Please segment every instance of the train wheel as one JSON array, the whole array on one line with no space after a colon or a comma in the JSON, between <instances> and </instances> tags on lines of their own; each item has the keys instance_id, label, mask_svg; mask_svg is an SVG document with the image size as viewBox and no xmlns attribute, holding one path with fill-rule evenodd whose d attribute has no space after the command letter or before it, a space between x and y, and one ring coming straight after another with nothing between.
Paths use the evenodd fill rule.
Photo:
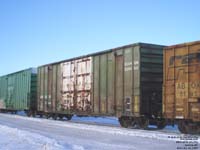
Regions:
<instances>
[{"instance_id":1,"label":"train wheel","mask_svg":"<svg viewBox=\"0 0 200 150\"><path fill-rule=\"evenodd\" d=\"M131 127L132 125L132 119L131 119L128 117L120 117L119 120L120 125L125 128Z\"/></svg>"},{"instance_id":2,"label":"train wheel","mask_svg":"<svg viewBox=\"0 0 200 150\"><path fill-rule=\"evenodd\" d=\"M178 124L178 128L181 133L187 134L188 132L188 125L187 121L183 120L181 121L179 121Z\"/></svg>"},{"instance_id":3,"label":"train wheel","mask_svg":"<svg viewBox=\"0 0 200 150\"><path fill-rule=\"evenodd\" d=\"M57 114L53 114L52 117L54 120L57 120L58 115Z\"/></svg>"},{"instance_id":4,"label":"train wheel","mask_svg":"<svg viewBox=\"0 0 200 150\"><path fill-rule=\"evenodd\" d=\"M181 133L188 134L200 134L200 128L198 124L191 121L183 120L181 121L179 121L178 124L178 128Z\"/></svg>"},{"instance_id":5,"label":"train wheel","mask_svg":"<svg viewBox=\"0 0 200 150\"><path fill-rule=\"evenodd\" d=\"M35 117L36 116L36 112L34 111L33 110L32 117Z\"/></svg>"},{"instance_id":6,"label":"train wheel","mask_svg":"<svg viewBox=\"0 0 200 150\"><path fill-rule=\"evenodd\" d=\"M160 129L164 129L166 125L166 120L162 119L160 120L158 120L157 123L157 128Z\"/></svg>"},{"instance_id":7,"label":"train wheel","mask_svg":"<svg viewBox=\"0 0 200 150\"><path fill-rule=\"evenodd\" d=\"M124 117L120 117L119 120L120 125L123 127L128 128L129 125L127 121Z\"/></svg>"},{"instance_id":8,"label":"train wheel","mask_svg":"<svg viewBox=\"0 0 200 150\"><path fill-rule=\"evenodd\" d=\"M70 114L65 116L67 119L67 120L71 120L73 116L73 115Z\"/></svg>"},{"instance_id":9,"label":"train wheel","mask_svg":"<svg viewBox=\"0 0 200 150\"><path fill-rule=\"evenodd\" d=\"M48 119L52 116L50 114L45 114L46 119Z\"/></svg>"},{"instance_id":10,"label":"train wheel","mask_svg":"<svg viewBox=\"0 0 200 150\"><path fill-rule=\"evenodd\" d=\"M63 119L63 115L58 115L59 119L62 120Z\"/></svg>"},{"instance_id":11,"label":"train wheel","mask_svg":"<svg viewBox=\"0 0 200 150\"><path fill-rule=\"evenodd\" d=\"M135 118L133 118L131 124L132 128L134 128L134 129L138 128L137 122Z\"/></svg>"},{"instance_id":12,"label":"train wheel","mask_svg":"<svg viewBox=\"0 0 200 150\"><path fill-rule=\"evenodd\" d=\"M32 115L32 111L28 110L30 111L26 111L26 115L29 117L33 116Z\"/></svg>"},{"instance_id":13,"label":"train wheel","mask_svg":"<svg viewBox=\"0 0 200 150\"><path fill-rule=\"evenodd\" d=\"M12 111L11 114L16 114L18 112L16 111Z\"/></svg>"},{"instance_id":14,"label":"train wheel","mask_svg":"<svg viewBox=\"0 0 200 150\"><path fill-rule=\"evenodd\" d=\"M137 119L137 124L139 127L139 128L143 129L147 129L149 124L149 119L148 119L145 117L141 117Z\"/></svg>"}]
</instances>

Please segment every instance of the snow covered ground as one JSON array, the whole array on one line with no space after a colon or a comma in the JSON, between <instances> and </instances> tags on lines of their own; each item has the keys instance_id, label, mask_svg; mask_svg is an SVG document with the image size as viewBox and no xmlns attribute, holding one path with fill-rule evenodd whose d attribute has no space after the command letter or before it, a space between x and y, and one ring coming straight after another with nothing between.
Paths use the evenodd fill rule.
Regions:
<instances>
[{"instance_id":1,"label":"snow covered ground","mask_svg":"<svg viewBox=\"0 0 200 150\"><path fill-rule=\"evenodd\" d=\"M12 128L2 125L0 125L0 149L5 150L12 150L10 149L17 150L24 150L31 149L38 150L42 149L47 150L45 149L52 150L57 150L64 149L64 147L63 147L57 143L58 142L54 140L49 138L32 132L33 133L24 130L20 130L16 128Z\"/></svg>"},{"instance_id":2,"label":"snow covered ground","mask_svg":"<svg viewBox=\"0 0 200 150\"><path fill-rule=\"evenodd\" d=\"M165 130L161 131L152 130L148 131L143 130L129 129L120 128L116 118L95 118L93 117L85 118L74 117L72 121L93 122L103 122L106 124L112 124L116 126L109 126L91 125L71 122L65 121L57 121L38 118L30 118L22 116L6 114L0 114L0 150L27 150L25 149L32 150L84 150L110 150L114 149L121 150L157 150L155 149L169 150L167 149L175 150L179 147L182 147L182 144L176 142L180 141L180 137L185 137L176 130L172 129L172 130L177 132L166 133ZM200 137L196 137L195 143L199 146L200 142Z\"/></svg>"}]
</instances>

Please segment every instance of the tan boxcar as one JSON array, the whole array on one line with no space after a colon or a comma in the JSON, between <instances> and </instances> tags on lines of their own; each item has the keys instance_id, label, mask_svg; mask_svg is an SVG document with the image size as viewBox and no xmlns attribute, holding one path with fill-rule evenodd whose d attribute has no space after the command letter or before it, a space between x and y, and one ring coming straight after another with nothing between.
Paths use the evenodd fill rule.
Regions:
<instances>
[{"instance_id":1,"label":"tan boxcar","mask_svg":"<svg viewBox=\"0 0 200 150\"><path fill-rule=\"evenodd\" d=\"M38 110L55 117L60 116L60 117L65 116L71 119L71 114L84 115L93 115L97 116L102 115L116 116L120 118L120 122L123 126L127 126L136 122L142 127L146 127L149 123L153 124L153 118L158 118L162 117L162 85L163 73L162 75L163 67L163 46L143 43L138 43L117 48L93 54L46 65L42 66L38 68Z\"/></svg>"},{"instance_id":2,"label":"tan boxcar","mask_svg":"<svg viewBox=\"0 0 200 150\"><path fill-rule=\"evenodd\" d=\"M178 120L178 125L181 132L188 133L199 133L200 127L200 41L196 42L188 43L167 47L164 50L164 73L163 96L163 112L165 117L172 120Z\"/></svg>"}]
</instances>

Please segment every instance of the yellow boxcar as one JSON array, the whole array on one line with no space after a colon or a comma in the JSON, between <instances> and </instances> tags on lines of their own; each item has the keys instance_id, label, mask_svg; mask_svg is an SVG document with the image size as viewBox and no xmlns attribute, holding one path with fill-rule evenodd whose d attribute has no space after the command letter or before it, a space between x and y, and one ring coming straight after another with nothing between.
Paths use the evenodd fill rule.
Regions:
<instances>
[{"instance_id":1,"label":"yellow boxcar","mask_svg":"<svg viewBox=\"0 0 200 150\"><path fill-rule=\"evenodd\" d=\"M164 50L164 68L163 101L163 111L165 118L178 122L178 126L180 131L184 133L191 133L196 134L194 133L200 134L200 41L195 42L187 43L166 47Z\"/></svg>"}]
</instances>

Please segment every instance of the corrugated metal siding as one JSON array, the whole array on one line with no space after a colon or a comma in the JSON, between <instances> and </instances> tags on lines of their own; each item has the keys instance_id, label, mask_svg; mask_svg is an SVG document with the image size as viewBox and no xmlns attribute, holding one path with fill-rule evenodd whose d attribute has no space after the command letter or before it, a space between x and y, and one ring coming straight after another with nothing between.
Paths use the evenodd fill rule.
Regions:
<instances>
[{"instance_id":1,"label":"corrugated metal siding","mask_svg":"<svg viewBox=\"0 0 200 150\"><path fill-rule=\"evenodd\" d=\"M115 57L112 53L108 53L107 56L108 56L107 59L108 57L107 64L107 106L108 104L107 108L108 112L106 113L111 114L115 114L116 105L115 100L115 74L114 76L115 72Z\"/></svg>"},{"instance_id":2,"label":"corrugated metal siding","mask_svg":"<svg viewBox=\"0 0 200 150\"><path fill-rule=\"evenodd\" d=\"M7 87L7 77L6 76L2 76L1 78L0 76L0 107L1 109L5 109L6 108L6 104L7 92L8 92Z\"/></svg>"},{"instance_id":3,"label":"corrugated metal siding","mask_svg":"<svg viewBox=\"0 0 200 150\"><path fill-rule=\"evenodd\" d=\"M20 110L29 109L31 101L34 101L34 97L36 102L36 97L33 96L36 95L36 75L32 75L32 69L28 69L26 70L25 70L11 74L4 76L0 77L0 92L1 90L0 96L1 106L2 110L4 108L14 110Z\"/></svg>"},{"instance_id":4,"label":"corrugated metal siding","mask_svg":"<svg viewBox=\"0 0 200 150\"><path fill-rule=\"evenodd\" d=\"M93 72L94 76L93 83L93 112L96 114L113 114L115 113L114 109L115 105L114 98L114 70L115 66L114 61L114 54L112 53L108 53L97 56L94 56L93 59Z\"/></svg>"},{"instance_id":5,"label":"corrugated metal siding","mask_svg":"<svg viewBox=\"0 0 200 150\"><path fill-rule=\"evenodd\" d=\"M60 111L61 109L61 95L62 91L61 72L61 65L59 64L49 65L51 66L39 67L38 70L38 101L37 99L38 109L40 111L49 112L56 111Z\"/></svg>"},{"instance_id":6,"label":"corrugated metal siding","mask_svg":"<svg viewBox=\"0 0 200 150\"><path fill-rule=\"evenodd\" d=\"M30 95L30 103L28 100L28 106L31 106L29 108L33 109L31 110L36 110L37 106L37 74L36 74L32 72L31 76L31 80Z\"/></svg>"},{"instance_id":7,"label":"corrugated metal siding","mask_svg":"<svg viewBox=\"0 0 200 150\"><path fill-rule=\"evenodd\" d=\"M93 109L94 113L98 114L100 111L100 104L99 102L100 96L99 92L100 88L99 89L100 81L100 73L99 69L100 71L100 65L99 67L100 61L100 56L94 56L93 59L93 67L94 65L93 70L94 77L93 80L94 78L93 83Z\"/></svg>"},{"instance_id":8,"label":"corrugated metal siding","mask_svg":"<svg viewBox=\"0 0 200 150\"><path fill-rule=\"evenodd\" d=\"M115 98L116 102L115 109L117 115L120 116L122 115L123 111L123 105L124 97L123 99L124 91L123 81L124 77L123 64L124 63L123 50L120 50L116 52L115 59L115 67L116 65L115 70Z\"/></svg>"},{"instance_id":9,"label":"corrugated metal siding","mask_svg":"<svg viewBox=\"0 0 200 150\"><path fill-rule=\"evenodd\" d=\"M161 105L162 99L162 64L163 46L151 46L149 47L145 45L146 47L139 46L127 47L120 49L116 51L96 56L93 57L94 68L93 69L94 77L93 84L93 91L94 113L103 115L105 114L110 115L114 114L118 116L125 115L132 115L137 116L142 114L147 115L152 115L151 113L162 113ZM151 97L155 92L158 99L159 98L156 105L152 106L148 105L152 102ZM153 112L152 109L157 110Z\"/></svg>"},{"instance_id":10,"label":"corrugated metal siding","mask_svg":"<svg viewBox=\"0 0 200 150\"><path fill-rule=\"evenodd\" d=\"M39 67L40 77L38 84L40 92L40 101L39 105L40 110L51 111L58 111L64 113L70 113L98 115L115 115L119 116L124 115L133 115L137 116L142 114L144 109L141 105L143 100L149 102L148 94L147 99L142 91L146 86L149 89L158 85L157 89L162 89L162 73L159 71L162 70L162 52L163 46L158 46L146 44L138 44L123 47L95 55L77 58L57 63ZM48 110L43 108L40 105L45 102L45 91L47 84L53 84L53 90L57 87L55 99L56 110L52 109ZM57 70L52 67L56 75L56 76L48 80L50 70L46 69L46 73L44 70L51 66L57 66ZM158 76L158 81L155 85L149 82L156 79ZM85 68L89 68L89 70L85 72L79 69L88 70ZM90 63L89 67L86 66ZM54 81L48 81L52 79ZM144 88L140 86L144 86Z\"/></svg>"},{"instance_id":11,"label":"corrugated metal siding","mask_svg":"<svg viewBox=\"0 0 200 150\"><path fill-rule=\"evenodd\" d=\"M200 42L195 42L193 43L189 43L177 45L175 46L167 47L164 52L165 53L164 58L164 83L163 90L164 88L163 101L164 113L166 118L175 119L190 119L194 121L200 121L200 100L199 102L200 96L200 75L199 77L200 69Z\"/></svg>"},{"instance_id":12,"label":"corrugated metal siding","mask_svg":"<svg viewBox=\"0 0 200 150\"><path fill-rule=\"evenodd\" d=\"M133 97L132 93L133 87L132 89L133 85L133 61L132 63L133 57L132 59L133 55L133 49L131 46L130 48L126 48L124 51L124 108L127 115L130 115L131 114L133 110L132 111L133 107L132 107L133 105Z\"/></svg>"},{"instance_id":13,"label":"corrugated metal siding","mask_svg":"<svg viewBox=\"0 0 200 150\"><path fill-rule=\"evenodd\" d=\"M133 67L133 92L132 96L133 94L133 98L132 101L133 99L132 105L133 103L133 113L135 116L139 116L140 114L140 94L141 96L140 83L141 79L140 74L141 74L140 69L140 62L141 64L140 55L140 46L137 46L133 48L133 61L132 59Z\"/></svg>"},{"instance_id":14,"label":"corrugated metal siding","mask_svg":"<svg viewBox=\"0 0 200 150\"><path fill-rule=\"evenodd\" d=\"M38 68L39 75L38 84L39 89L38 98L38 108L40 111L51 112L67 113L71 113L75 111L80 112L87 112L91 111L91 103L92 75L91 70L92 72L92 59L93 58L89 57L84 58L67 62L64 62L47 66L43 66Z\"/></svg>"},{"instance_id":15,"label":"corrugated metal siding","mask_svg":"<svg viewBox=\"0 0 200 150\"><path fill-rule=\"evenodd\" d=\"M62 109L70 110L75 108L77 112L78 111L82 111L81 112L85 111L87 112L91 111L91 94L92 84L92 72L91 74L92 68L92 59L91 57L87 57L85 58L84 58L68 62L64 63L61 64L62 68L62 85L63 87L62 92L63 90L62 104L64 108Z\"/></svg>"},{"instance_id":16,"label":"corrugated metal siding","mask_svg":"<svg viewBox=\"0 0 200 150\"><path fill-rule=\"evenodd\" d=\"M147 48L149 47L141 47L141 57L140 55L141 63L141 91L142 95L141 100L141 113L144 114L148 114L156 116L158 116L162 114L162 91L163 71L163 50L162 48L158 46Z\"/></svg>"}]
</instances>

